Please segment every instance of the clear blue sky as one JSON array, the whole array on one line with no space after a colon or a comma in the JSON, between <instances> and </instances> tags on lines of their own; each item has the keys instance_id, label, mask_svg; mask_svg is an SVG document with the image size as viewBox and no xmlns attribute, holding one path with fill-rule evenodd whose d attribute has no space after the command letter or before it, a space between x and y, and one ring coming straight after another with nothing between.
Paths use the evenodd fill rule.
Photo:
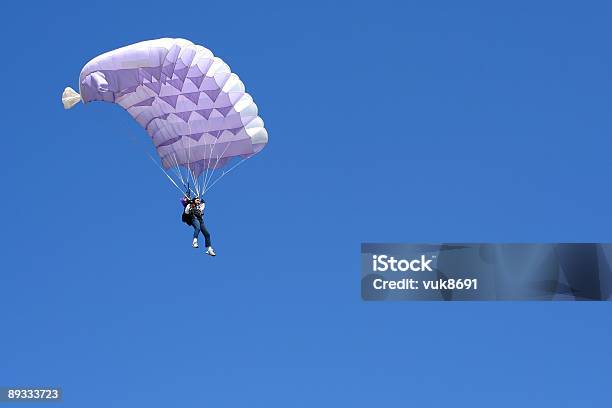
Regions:
<instances>
[{"instance_id":1,"label":"clear blue sky","mask_svg":"<svg viewBox=\"0 0 612 408\"><path fill-rule=\"evenodd\" d=\"M65 407L366 407L409 406L540 407L607 406L612 396L611 303L367 303L360 301L359 246L360 242L545 241L612 241L611 137L611 2L528 1L310 2L89 2L57 1L3 5L3 95L0 308L0 385L59 385L65 389ZM212 259L190 247L190 230L179 222L178 194L131 139L147 136L119 106L99 103L64 111L59 99L64 86L76 87L79 71L91 57L126 44L166 36L184 37L209 47L238 73L257 102L271 136L267 149L223 180L208 198L208 222L219 257ZM77 197L88 197L88 204L80 206Z\"/></svg>"}]
</instances>

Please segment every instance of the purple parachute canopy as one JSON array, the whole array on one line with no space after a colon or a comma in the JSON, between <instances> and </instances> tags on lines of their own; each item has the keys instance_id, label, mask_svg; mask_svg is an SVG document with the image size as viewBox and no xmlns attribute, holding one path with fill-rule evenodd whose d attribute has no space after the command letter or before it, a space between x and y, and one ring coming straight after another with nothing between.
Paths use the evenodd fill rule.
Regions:
<instances>
[{"instance_id":1,"label":"purple parachute canopy","mask_svg":"<svg viewBox=\"0 0 612 408\"><path fill-rule=\"evenodd\" d=\"M252 97L246 93L244 85L237 75L231 72L229 66L205 48L183 39L164 38L137 43L105 53L88 62L81 71L79 85L80 95L68 88L63 92L64 107L69 108L78 102L105 101L120 104L145 129L151 138L164 168L181 167L189 169L196 179L204 170L223 167L234 157L247 158L263 149L269 138Z\"/></svg>"}]
</instances>

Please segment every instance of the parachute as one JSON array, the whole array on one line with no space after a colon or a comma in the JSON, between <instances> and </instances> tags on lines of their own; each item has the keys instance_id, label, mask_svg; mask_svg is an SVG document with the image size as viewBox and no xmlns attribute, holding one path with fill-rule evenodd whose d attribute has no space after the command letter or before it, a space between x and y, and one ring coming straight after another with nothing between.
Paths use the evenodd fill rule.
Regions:
<instances>
[{"instance_id":1,"label":"parachute","mask_svg":"<svg viewBox=\"0 0 612 408\"><path fill-rule=\"evenodd\" d=\"M69 87L64 90L62 100L65 109L69 109L79 102L105 101L120 105L145 129L152 141L165 174L180 191L179 183L198 196L202 195L224 176L246 160L263 149L268 140L268 135L253 99L245 90L245 86L237 75L231 72L228 65L206 48L184 39L163 38L129 45L103 54L89 61L80 72L78 93ZM215 170L224 167L222 174L213 180ZM166 171L174 172L174 177Z\"/></svg>"}]
</instances>

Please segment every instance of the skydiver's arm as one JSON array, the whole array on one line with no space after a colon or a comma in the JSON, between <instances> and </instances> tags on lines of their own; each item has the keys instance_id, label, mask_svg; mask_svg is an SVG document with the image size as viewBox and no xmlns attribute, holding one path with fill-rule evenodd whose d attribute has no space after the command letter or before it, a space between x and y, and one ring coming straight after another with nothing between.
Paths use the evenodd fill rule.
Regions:
<instances>
[{"instance_id":1,"label":"skydiver's arm","mask_svg":"<svg viewBox=\"0 0 612 408\"><path fill-rule=\"evenodd\" d=\"M189 214L191 208L191 204L187 204L184 211L185 214Z\"/></svg>"}]
</instances>

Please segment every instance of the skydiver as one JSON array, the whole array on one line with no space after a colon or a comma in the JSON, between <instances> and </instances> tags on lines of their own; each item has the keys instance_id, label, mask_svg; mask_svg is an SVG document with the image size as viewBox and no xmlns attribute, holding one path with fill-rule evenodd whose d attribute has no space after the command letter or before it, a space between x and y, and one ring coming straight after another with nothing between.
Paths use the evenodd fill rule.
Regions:
<instances>
[{"instance_id":1,"label":"skydiver","mask_svg":"<svg viewBox=\"0 0 612 408\"><path fill-rule=\"evenodd\" d=\"M201 201L197 196L191 200L185 196L182 200L185 207L182 218L184 222L193 227L194 231L192 245L193 248L198 248L198 236L200 232L204 235L206 250L206 254L212 256L216 256L216 255L211 245L210 235L205 226L203 220L203 214L205 206L205 203Z\"/></svg>"}]
</instances>

